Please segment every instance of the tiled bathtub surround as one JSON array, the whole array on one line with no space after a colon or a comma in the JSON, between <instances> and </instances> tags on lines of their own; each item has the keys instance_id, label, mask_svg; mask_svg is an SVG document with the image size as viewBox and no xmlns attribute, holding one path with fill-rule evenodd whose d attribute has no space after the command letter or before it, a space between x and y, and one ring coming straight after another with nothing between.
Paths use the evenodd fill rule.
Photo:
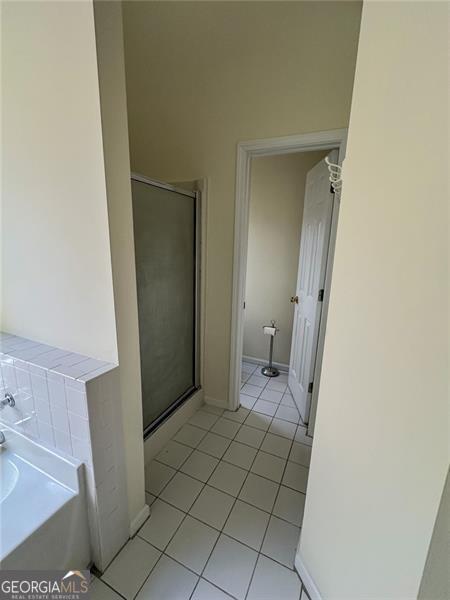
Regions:
<instances>
[{"instance_id":1,"label":"tiled bathtub surround","mask_svg":"<svg viewBox=\"0 0 450 600\"><path fill-rule=\"evenodd\" d=\"M117 365L108 363L0 332L0 399L7 391L13 395L16 403L14 407L7 406L0 413L0 420L31 438L54 450L81 460L85 464L93 557L98 568L103 569L128 537L128 519L126 512L124 458L120 455L122 435L120 415L120 404Z\"/></svg>"},{"instance_id":2,"label":"tiled bathtub surround","mask_svg":"<svg viewBox=\"0 0 450 600\"><path fill-rule=\"evenodd\" d=\"M1 398L6 391L13 395L16 403L14 408L6 407L0 414L0 419L39 442L75 457L92 467L92 460L89 447L89 431L86 384L91 378L90 374L100 369L110 371L114 365L7 334L0 333L0 355L1 371L0 376Z\"/></svg>"}]
</instances>

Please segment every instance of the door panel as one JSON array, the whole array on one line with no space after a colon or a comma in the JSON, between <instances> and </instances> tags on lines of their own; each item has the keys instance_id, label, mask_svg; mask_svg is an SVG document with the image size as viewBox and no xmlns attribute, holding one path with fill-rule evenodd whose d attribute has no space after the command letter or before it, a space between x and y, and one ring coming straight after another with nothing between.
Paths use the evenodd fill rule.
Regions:
<instances>
[{"instance_id":1,"label":"door panel","mask_svg":"<svg viewBox=\"0 0 450 600\"><path fill-rule=\"evenodd\" d=\"M148 431L182 399L197 387L198 358L196 354L198 339L197 327L198 249L197 204L195 194L162 187L140 180L132 179L132 190L139 327L144 431Z\"/></svg>"},{"instance_id":2,"label":"door panel","mask_svg":"<svg viewBox=\"0 0 450 600\"><path fill-rule=\"evenodd\" d=\"M311 398L310 385L313 381L318 335L322 304L319 300L319 292L324 286L333 204L333 195L330 191L329 172L326 164L323 159L308 172L306 180L303 217L296 293L299 302L295 306L289 377L289 386L303 421L308 424ZM329 156L330 160L335 161L338 153L334 150Z\"/></svg>"}]
</instances>

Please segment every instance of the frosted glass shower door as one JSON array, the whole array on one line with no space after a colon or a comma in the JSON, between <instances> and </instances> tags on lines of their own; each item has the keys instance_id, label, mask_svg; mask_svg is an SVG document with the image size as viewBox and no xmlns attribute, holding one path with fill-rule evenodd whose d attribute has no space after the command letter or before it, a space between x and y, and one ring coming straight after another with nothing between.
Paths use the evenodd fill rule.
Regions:
<instances>
[{"instance_id":1,"label":"frosted glass shower door","mask_svg":"<svg viewBox=\"0 0 450 600\"><path fill-rule=\"evenodd\" d=\"M148 434L173 412L176 407L198 388L198 341L199 231L198 198L196 193L182 190L132 174L132 190L140 347L144 433Z\"/></svg>"}]
</instances>

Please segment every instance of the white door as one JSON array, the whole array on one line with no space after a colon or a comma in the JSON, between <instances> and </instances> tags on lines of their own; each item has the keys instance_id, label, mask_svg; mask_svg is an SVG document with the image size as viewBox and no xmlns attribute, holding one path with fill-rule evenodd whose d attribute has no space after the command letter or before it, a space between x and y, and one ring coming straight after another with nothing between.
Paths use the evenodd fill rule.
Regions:
<instances>
[{"instance_id":1,"label":"white door","mask_svg":"<svg viewBox=\"0 0 450 600\"><path fill-rule=\"evenodd\" d=\"M329 171L323 159L308 172L306 180L296 295L289 374L289 386L303 421L308 424L311 401L311 396L314 383L314 372L323 295L333 207L333 195L330 190ZM337 151L332 151L328 158L333 162L337 162Z\"/></svg>"}]
</instances>

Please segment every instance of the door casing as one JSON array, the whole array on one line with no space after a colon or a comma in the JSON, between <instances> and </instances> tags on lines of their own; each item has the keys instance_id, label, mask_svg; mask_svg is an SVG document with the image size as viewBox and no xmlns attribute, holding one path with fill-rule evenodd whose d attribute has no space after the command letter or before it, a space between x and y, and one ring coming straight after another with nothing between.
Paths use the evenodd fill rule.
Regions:
<instances>
[{"instance_id":1,"label":"door casing","mask_svg":"<svg viewBox=\"0 0 450 600\"><path fill-rule=\"evenodd\" d=\"M338 149L338 161L341 165L346 153L347 129L332 130L288 136L247 141L238 143L237 150L234 245L232 303L230 364L228 408L235 411L239 406L239 399L241 376L241 362L243 347L244 313L243 309L245 297L248 243L251 163L254 157L286 154L322 150ZM332 228L325 280L325 297L322 309L324 317L321 322L326 322L329 292L331 281L331 269L336 232L338 207L333 210ZM320 369L324 340L324 327L320 327L316 363ZM310 423L314 424L319 384L313 390L311 408Z\"/></svg>"}]
</instances>

